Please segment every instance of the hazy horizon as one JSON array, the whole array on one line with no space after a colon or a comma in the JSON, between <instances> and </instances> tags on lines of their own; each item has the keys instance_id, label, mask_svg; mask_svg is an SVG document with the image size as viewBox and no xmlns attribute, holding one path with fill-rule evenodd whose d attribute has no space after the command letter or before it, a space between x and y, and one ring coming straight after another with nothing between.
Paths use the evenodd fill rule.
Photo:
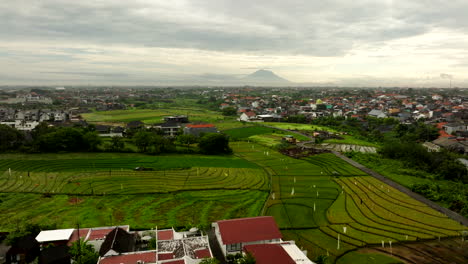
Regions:
<instances>
[{"instance_id":1,"label":"hazy horizon","mask_svg":"<svg viewBox=\"0 0 468 264\"><path fill-rule=\"evenodd\" d=\"M227 85L260 69L267 69L297 85L325 86L410 87L450 87L467 87L468 17L464 14L468 7L467 1L421 1L385 0L379 1L361 0L353 1L337 0L324 2L300 1L202 1L119 1L115 0L81 1L49 0L37 1L0 2L0 65L3 69L0 75L0 85L170 85Z\"/></svg>"}]
</instances>

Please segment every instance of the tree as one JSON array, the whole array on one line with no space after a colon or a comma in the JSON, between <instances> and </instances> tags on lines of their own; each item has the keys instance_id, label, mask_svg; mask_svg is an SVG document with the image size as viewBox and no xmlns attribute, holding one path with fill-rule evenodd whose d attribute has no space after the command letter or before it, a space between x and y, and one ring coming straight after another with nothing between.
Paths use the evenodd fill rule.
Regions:
<instances>
[{"instance_id":1,"label":"tree","mask_svg":"<svg viewBox=\"0 0 468 264\"><path fill-rule=\"evenodd\" d=\"M200 151L205 154L228 154L232 153L232 149L229 146L229 138L226 136L222 134L216 133L208 133L203 136L200 140L199 145Z\"/></svg>"},{"instance_id":2,"label":"tree","mask_svg":"<svg viewBox=\"0 0 468 264\"><path fill-rule=\"evenodd\" d=\"M6 125L0 125L0 151L4 151L17 149L23 142L24 137L22 133L16 129Z\"/></svg>"},{"instance_id":3,"label":"tree","mask_svg":"<svg viewBox=\"0 0 468 264\"><path fill-rule=\"evenodd\" d=\"M222 109L222 115L227 116L233 116L237 115L237 110L233 107L227 107Z\"/></svg>"},{"instance_id":4,"label":"tree","mask_svg":"<svg viewBox=\"0 0 468 264\"><path fill-rule=\"evenodd\" d=\"M82 264L93 264L97 263L99 256L92 245L89 244L85 241L81 239L80 240L73 242L69 250L69 252L73 261L73 263Z\"/></svg>"},{"instance_id":5,"label":"tree","mask_svg":"<svg viewBox=\"0 0 468 264\"><path fill-rule=\"evenodd\" d=\"M188 134L184 135L180 135L177 137L177 141L181 144L187 145L186 146L188 150L191 144L193 144L197 142L197 138L194 135Z\"/></svg>"},{"instance_id":6,"label":"tree","mask_svg":"<svg viewBox=\"0 0 468 264\"><path fill-rule=\"evenodd\" d=\"M89 151L95 151L97 150L99 145L102 143L102 139L99 135L98 132L94 131L95 132L88 132L83 135L83 140L85 145L86 144L88 152Z\"/></svg>"},{"instance_id":7,"label":"tree","mask_svg":"<svg viewBox=\"0 0 468 264\"><path fill-rule=\"evenodd\" d=\"M328 262L328 257L324 255L320 255L315 259L315 263L320 264L327 264Z\"/></svg>"},{"instance_id":8,"label":"tree","mask_svg":"<svg viewBox=\"0 0 468 264\"><path fill-rule=\"evenodd\" d=\"M205 258L198 264L218 264L220 263L219 260L218 260L215 258Z\"/></svg>"},{"instance_id":9,"label":"tree","mask_svg":"<svg viewBox=\"0 0 468 264\"><path fill-rule=\"evenodd\" d=\"M256 262L256 261L252 254L248 252L247 253L247 254L242 257L243 258L238 259L237 263L240 264L255 264Z\"/></svg>"},{"instance_id":10,"label":"tree","mask_svg":"<svg viewBox=\"0 0 468 264\"><path fill-rule=\"evenodd\" d=\"M146 152L151 143L153 133L145 131L137 131L139 132L135 133L132 139L133 139L134 143L138 148L141 152Z\"/></svg>"},{"instance_id":11,"label":"tree","mask_svg":"<svg viewBox=\"0 0 468 264\"><path fill-rule=\"evenodd\" d=\"M111 138L111 143L110 150L113 151L117 151L115 152L122 151L124 148L125 144L122 138L122 137L115 136Z\"/></svg>"}]
</instances>

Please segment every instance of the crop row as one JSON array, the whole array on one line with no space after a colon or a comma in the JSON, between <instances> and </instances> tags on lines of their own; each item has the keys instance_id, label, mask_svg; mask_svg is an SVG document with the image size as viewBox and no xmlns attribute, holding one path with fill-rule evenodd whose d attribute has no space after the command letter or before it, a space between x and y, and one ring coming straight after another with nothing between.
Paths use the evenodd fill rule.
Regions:
<instances>
[{"instance_id":1,"label":"crop row","mask_svg":"<svg viewBox=\"0 0 468 264\"><path fill-rule=\"evenodd\" d=\"M103 171L80 173L44 173L6 172L0 176L0 192L24 192L82 194L123 194L156 193L186 190L221 189L253 189L266 190L268 187L268 178L264 171L260 169L234 168L191 168L193 169L165 171Z\"/></svg>"},{"instance_id":2,"label":"crop row","mask_svg":"<svg viewBox=\"0 0 468 264\"><path fill-rule=\"evenodd\" d=\"M89 196L80 196L76 197L65 195L55 195L47 199L39 194L1 193L0 213L0 229L7 231L12 230L27 223L56 224L58 228L68 228L74 226L78 222L84 227L129 224L135 228L153 228L157 226L161 228L174 226L179 227L191 225L207 225L212 222L221 219L251 216L255 216L259 214L267 193L263 191L231 190L223 191L209 190L207 191L192 191L169 194L139 195Z\"/></svg>"}]
</instances>

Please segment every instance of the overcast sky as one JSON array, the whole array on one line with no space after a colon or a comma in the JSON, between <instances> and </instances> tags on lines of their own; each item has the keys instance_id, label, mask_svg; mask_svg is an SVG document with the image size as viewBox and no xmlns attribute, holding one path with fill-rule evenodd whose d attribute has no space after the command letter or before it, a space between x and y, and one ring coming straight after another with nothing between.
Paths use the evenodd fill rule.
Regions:
<instances>
[{"instance_id":1,"label":"overcast sky","mask_svg":"<svg viewBox=\"0 0 468 264\"><path fill-rule=\"evenodd\" d=\"M207 76L242 76L261 68L268 69L293 82L315 84L331 84L347 86L385 86L448 87L451 79L454 86L468 86L468 0L436 0L287 0L131 0L22 0L0 1L0 84L154 84L197 80Z\"/></svg>"}]
</instances>

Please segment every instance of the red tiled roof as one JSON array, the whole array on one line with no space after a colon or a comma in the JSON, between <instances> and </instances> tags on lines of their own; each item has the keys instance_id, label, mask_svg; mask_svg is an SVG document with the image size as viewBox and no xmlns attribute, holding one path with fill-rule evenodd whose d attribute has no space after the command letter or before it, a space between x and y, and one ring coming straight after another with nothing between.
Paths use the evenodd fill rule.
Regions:
<instances>
[{"instance_id":1,"label":"red tiled roof","mask_svg":"<svg viewBox=\"0 0 468 264\"><path fill-rule=\"evenodd\" d=\"M128 254L115 256L105 257L101 259L100 260L98 264L135 264L139 261L143 261L146 263L155 263L156 261L156 253L157 252L154 251L150 252L146 252L142 253L136 252L132 254Z\"/></svg>"},{"instance_id":2,"label":"red tiled roof","mask_svg":"<svg viewBox=\"0 0 468 264\"><path fill-rule=\"evenodd\" d=\"M189 124L187 125L186 126L186 127L193 128L203 128L216 127L212 124Z\"/></svg>"},{"instance_id":3,"label":"red tiled roof","mask_svg":"<svg viewBox=\"0 0 468 264\"><path fill-rule=\"evenodd\" d=\"M282 236L275 221L273 217L269 216L259 217L245 218L226 220L218 221L217 223L219 227L223 244L232 244L246 242L251 242L256 241L278 239L282 238Z\"/></svg>"},{"instance_id":4,"label":"red tiled roof","mask_svg":"<svg viewBox=\"0 0 468 264\"><path fill-rule=\"evenodd\" d=\"M94 230L92 229L90 234L88 238L88 240L91 240L104 239L106 235L110 233L111 231L115 229L116 228L108 228L104 229L100 229Z\"/></svg>"},{"instance_id":5,"label":"red tiled roof","mask_svg":"<svg viewBox=\"0 0 468 264\"><path fill-rule=\"evenodd\" d=\"M175 257L174 253L158 253L158 260L165 260L174 259Z\"/></svg>"},{"instance_id":6,"label":"red tiled roof","mask_svg":"<svg viewBox=\"0 0 468 264\"><path fill-rule=\"evenodd\" d=\"M244 246L244 250L252 254L256 260L256 264L294 264L296 263L289 255L280 244L257 244L255 245L248 245Z\"/></svg>"},{"instance_id":7,"label":"red tiled roof","mask_svg":"<svg viewBox=\"0 0 468 264\"><path fill-rule=\"evenodd\" d=\"M179 260L170 261L166 262L163 263L165 264L185 264L185 261L183 259L179 259Z\"/></svg>"},{"instance_id":8,"label":"red tiled roof","mask_svg":"<svg viewBox=\"0 0 468 264\"><path fill-rule=\"evenodd\" d=\"M77 240L86 238L87 235L90 229L88 228L84 228L86 229L79 229L79 238L78 235L78 229L75 229L70 238L67 244L68 245L70 246L73 242L77 241Z\"/></svg>"},{"instance_id":9,"label":"red tiled roof","mask_svg":"<svg viewBox=\"0 0 468 264\"><path fill-rule=\"evenodd\" d=\"M194 251L195 255L197 259L207 258L211 258L212 257L210 252L208 248L204 248L206 249L199 249Z\"/></svg>"},{"instance_id":10,"label":"red tiled roof","mask_svg":"<svg viewBox=\"0 0 468 264\"><path fill-rule=\"evenodd\" d=\"M158 240L172 240L174 236L173 231L174 230L161 230L163 231L158 231Z\"/></svg>"},{"instance_id":11,"label":"red tiled roof","mask_svg":"<svg viewBox=\"0 0 468 264\"><path fill-rule=\"evenodd\" d=\"M256 115L254 112L245 112L246 115L250 117L252 117Z\"/></svg>"}]
</instances>

